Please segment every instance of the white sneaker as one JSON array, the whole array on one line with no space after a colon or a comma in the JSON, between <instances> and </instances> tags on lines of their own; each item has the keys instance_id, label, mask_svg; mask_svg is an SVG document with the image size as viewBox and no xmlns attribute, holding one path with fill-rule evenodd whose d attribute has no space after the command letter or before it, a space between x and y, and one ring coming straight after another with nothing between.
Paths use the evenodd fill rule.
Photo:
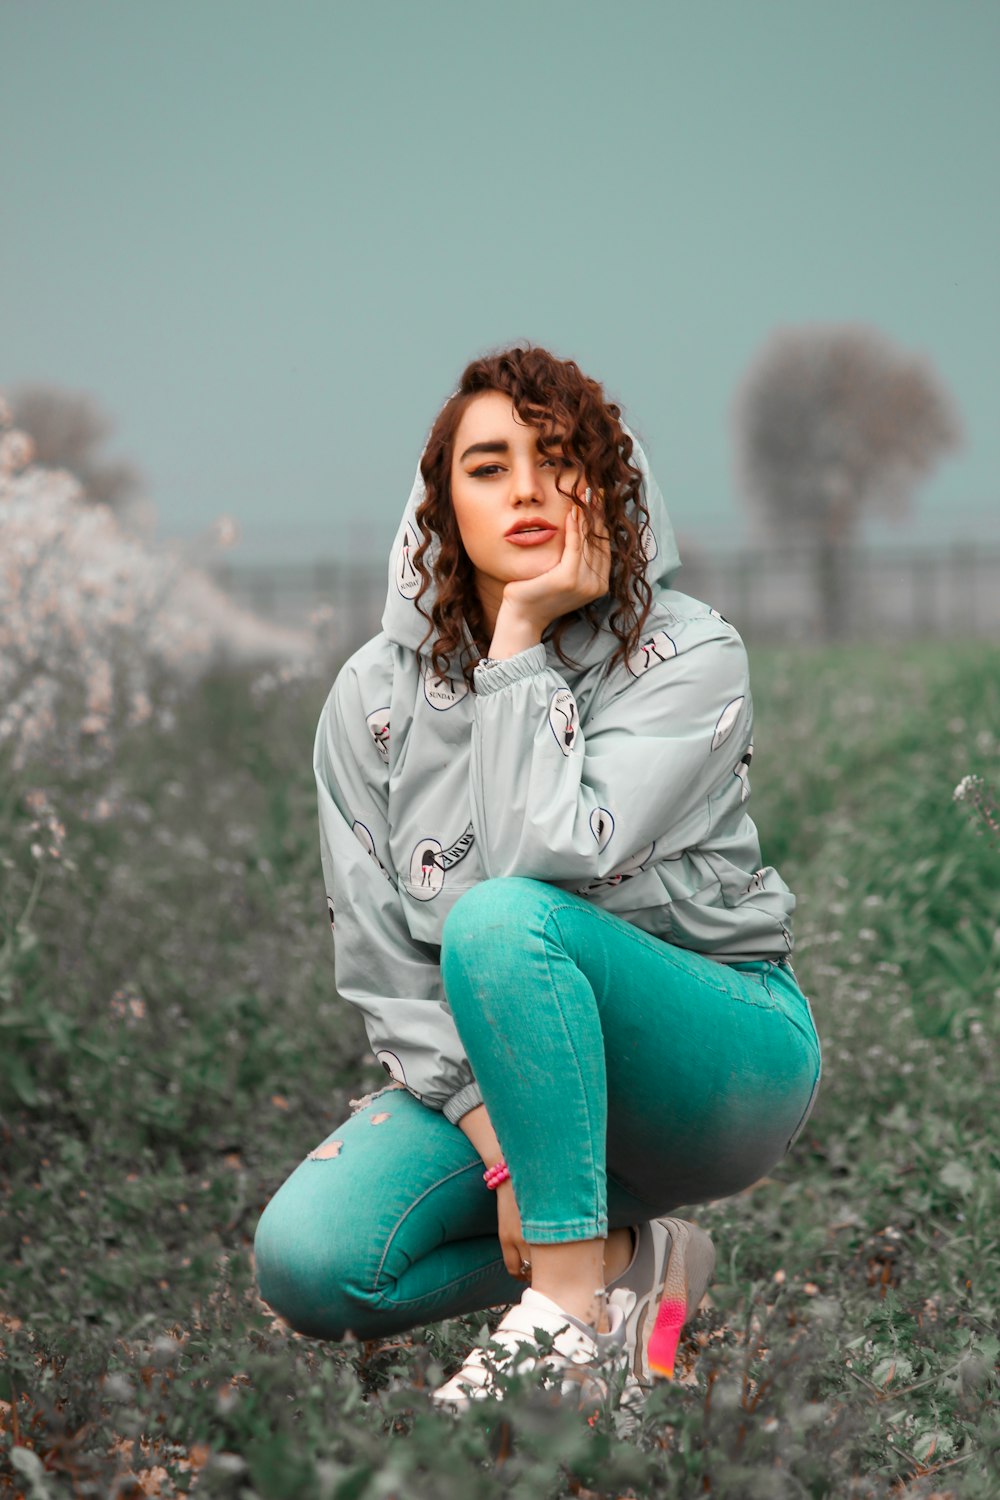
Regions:
<instances>
[{"instance_id":1,"label":"white sneaker","mask_svg":"<svg viewBox=\"0 0 1000 1500\"><path fill-rule=\"evenodd\" d=\"M554 1301L530 1287L502 1319L485 1348L473 1348L461 1369L430 1396L437 1407L465 1411L473 1400L503 1399L495 1375L523 1374L537 1369L562 1376L558 1395L579 1407L616 1405L629 1370L624 1311L618 1305L608 1307L609 1331L597 1334L593 1327L565 1312ZM551 1354L541 1352L536 1333L552 1336Z\"/></svg>"},{"instance_id":2,"label":"white sneaker","mask_svg":"<svg viewBox=\"0 0 1000 1500\"><path fill-rule=\"evenodd\" d=\"M609 1316L612 1307L620 1307L626 1318L626 1342L631 1366L626 1391L629 1406L640 1404L655 1378L673 1377L676 1350L683 1325L690 1319L701 1300L714 1272L715 1252L710 1236L692 1223L667 1216L634 1226L636 1241L630 1266L608 1285Z\"/></svg>"}]
</instances>

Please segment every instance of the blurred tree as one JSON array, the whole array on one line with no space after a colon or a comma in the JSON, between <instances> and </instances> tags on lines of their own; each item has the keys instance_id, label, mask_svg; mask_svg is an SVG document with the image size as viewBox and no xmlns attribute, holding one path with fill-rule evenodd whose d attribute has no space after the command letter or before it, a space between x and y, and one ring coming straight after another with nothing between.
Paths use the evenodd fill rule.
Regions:
<instances>
[{"instance_id":1,"label":"blurred tree","mask_svg":"<svg viewBox=\"0 0 1000 1500\"><path fill-rule=\"evenodd\" d=\"M864 324L814 325L776 330L750 365L737 390L732 411L736 480L767 540L809 549L815 561L821 624L829 637L846 633L850 610L852 550L863 514L880 512L898 521L908 515L913 489L936 465L943 452L960 446L963 434L957 410L929 360L900 351L878 329Z\"/></svg>"},{"instance_id":2,"label":"blurred tree","mask_svg":"<svg viewBox=\"0 0 1000 1500\"><path fill-rule=\"evenodd\" d=\"M105 503L118 511L141 492L145 480L140 470L128 461L104 460L98 451L114 430L114 424L90 393L71 391L45 384L16 386L7 393L15 425L30 434L35 444L35 462L44 467L69 471L82 485L88 500Z\"/></svg>"}]
</instances>

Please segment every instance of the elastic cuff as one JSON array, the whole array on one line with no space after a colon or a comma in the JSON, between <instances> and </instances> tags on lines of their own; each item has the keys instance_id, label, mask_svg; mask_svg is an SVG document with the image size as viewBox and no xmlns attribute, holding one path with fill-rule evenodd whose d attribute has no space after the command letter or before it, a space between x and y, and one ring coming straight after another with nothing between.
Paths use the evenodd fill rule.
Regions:
<instances>
[{"instance_id":1,"label":"elastic cuff","mask_svg":"<svg viewBox=\"0 0 1000 1500\"><path fill-rule=\"evenodd\" d=\"M460 1118L483 1102L481 1091L477 1082L473 1080L446 1101L443 1107L443 1113L450 1122L456 1125Z\"/></svg>"},{"instance_id":2,"label":"elastic cuff","mask_svg":"<svg viewBox=\"0 0 1000 1500\"><path fill-rule=\"evenodd\" d=\"M545 669L547 662L545 643L539 643L489 667L476 667L474 673L474 686L478 695L485 696L524 678L537 674Z\"/></svg>"}]
</instances>

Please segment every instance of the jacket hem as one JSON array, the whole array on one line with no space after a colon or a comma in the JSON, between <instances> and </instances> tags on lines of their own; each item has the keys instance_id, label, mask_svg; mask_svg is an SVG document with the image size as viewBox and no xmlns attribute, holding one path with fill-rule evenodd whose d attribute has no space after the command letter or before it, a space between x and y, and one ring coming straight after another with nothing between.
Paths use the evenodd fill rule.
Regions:
<instances>
[{"instance_id":1,"label":"jacket hem","mask_svg":"<svg viewBox=\"0 0 1000 1500\"><path fill-rule=\"evenodd\" d=\"M782 963L787 963L790 951L786 948L780 952L763 952L759 951L740 953L726 952L725 957L717 953L703 953L705 957L711 958L721 963L731 965L741 963L761 962Z\"/></svg>"}]
</instances>

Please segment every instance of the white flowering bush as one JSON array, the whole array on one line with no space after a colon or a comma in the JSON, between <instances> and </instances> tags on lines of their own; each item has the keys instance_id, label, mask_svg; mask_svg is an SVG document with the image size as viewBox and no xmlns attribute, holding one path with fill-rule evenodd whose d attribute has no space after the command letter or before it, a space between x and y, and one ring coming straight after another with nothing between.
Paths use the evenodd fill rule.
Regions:
<instances>
[{"instance_id":1,"label":"white flowering bush","mask_svg":"<svg viewBox=\"0 0 1000 1500\"><path fill-rule=\"evenodd\" d=\"M953 794L954 800L967 803L974 809L974 813L991 832L995 836L1000 838L1000 812L991 790L982 776L974 774L966 774L955 788ZM982 827L976 830L982 833Z\"/></svg>"},{"instance_id":2,"label":"white flowering bush","mask_svg":"<svg viewBox=\"0 0 1000 1500\"><path fill-rule=\"evenodd\" d=\"M315 633L279 628L236 606L214 582L182 555L155 551L124 531L108 505L89 502L73 475L35 465L32 437L13 428L9 405L0 396L0 762L14 774L33 762L70 771L111 761L119 733L163 713L169 726L171 697L221 660L279 662L278 670L307 670L315 654ZM230 546L237 536L235 522L223 516L210 531L209 545Z\"/></svg>"}]
</instances>

